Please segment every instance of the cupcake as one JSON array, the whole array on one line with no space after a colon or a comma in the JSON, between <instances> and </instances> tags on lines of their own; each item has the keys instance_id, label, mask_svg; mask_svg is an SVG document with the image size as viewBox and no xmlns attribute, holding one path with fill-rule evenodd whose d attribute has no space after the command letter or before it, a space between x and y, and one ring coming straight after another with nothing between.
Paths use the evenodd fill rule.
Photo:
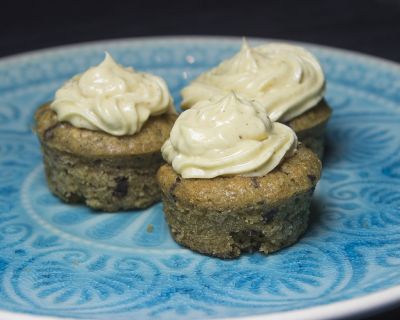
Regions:
<instances>
[{"instance_id":1,"label":"cupcake","mask_svg":"<svg viewBox=\"0 0 400 320\"><path fill-rule=\"evenodd\" d=\"M172 235L177 243L204 254L221 258L235 258L244 252L259 251L266 254L276 251L294 243L307 228L311 198L316 184L320 177L321 163L317 156L309 149L297 144L296 135L292 129L284 124L271 122L262 106L231 93L216 101L204 100L197 103L190 109L180 115L172 128L170 137L162 147L162 153L167 163L158 170L157 177L161 189L165 215Z\"/></svg>"},{"instance_id":2,"label":"cupcake","mask_svg":"<svg viewBox=\"0 0 400 320\"><path fill-rule=\"evenodd\" d=\"M131 68L125 68L115 62L107 52L104 61L67 81L56 93L53 101L40 107L35 114L36 124L36 131L42 147L45 172L49 188L57 196L67 203L84 203L91 208L107 211L113 211L147 207L160 199L160 192L156 180L156 173L163 161L160 151L161 147L168 137L176 117L171 96L164 80L159 77L146 73L138 72Z\"/></svg>"},{"instance_id":3,"label":"cupcake","mask_svg":"<svg viewBox=\"0 0 400 320\"><path fill-rule=\"evenodd\" d=\"M323 153L324 139L324 128L331 114L331 110L324 99L325 83L324 73L318 61L310 52L298 46L280 43L272 43L251 48L244 39L241 50L237 54L226 60L216 67L202 74L182 90L182 109L188 109L200 100L218 99L232 90L247 99L256 101L264 108L271 120L283 123L293 128L299 139L321 157Z\"/></svg>"}]
</instances>

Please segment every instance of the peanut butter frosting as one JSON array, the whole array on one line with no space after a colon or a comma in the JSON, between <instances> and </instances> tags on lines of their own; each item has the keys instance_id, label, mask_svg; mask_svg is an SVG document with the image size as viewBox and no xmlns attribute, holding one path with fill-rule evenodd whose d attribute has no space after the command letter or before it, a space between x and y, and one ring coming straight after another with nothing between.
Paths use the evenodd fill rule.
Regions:
<instances>
[{"instance_id":1,"label":"peanut butter frosting","mask_svg":"<svg viewBox=\"0 0 400 320\"><path fill-rule=\"evenodd\" d=\"M132 135L139 131L150 116L159 115L173 109L173 102L165 81L159 77L148 73L138 72L132 68L125 68L114 61L110 54L106 53L104 61L97 66L93 67L69 80L56 92L54 100L51 104L51 108L57 113L58 120L70 123L76 127L92 130L103 131L114 136Z\"/></svg>"},{"instance_id":2,"label":"peanut butter frosting","mask_svg":"<svg viewBox=\"0 0 400 320\"><path fill-rule=\"evenodd\" d=\"M178 118L173 127L169 138L162 147L162 153L165 160L172 165L173 169L184 178L211 178L219 176L241 175L246 176L263 176L275 168L285 156L290 156L295 152L297 144L297 138L293 130L280 123L272 123L264 109L259 105L248 100L240 97L233 93L229 94L217 100L204 100L197 103L190 109L183 112Z\"/></svg>"},{"instance_id":3,"label":"peanut butter frosting","mask_svg":"<svg viewBox=\"0 0 400 320\"><path fill-rule=\"evenodd\" d=\"M315 106L323 97L325 89L325 80L323 71L317 59L307 50L298 46L282 43L271 43L251 48L245 39L240 51L231 58L224 61L216 67L202 74L190 84L182 90L182 109L188 109L198 101L221 97L232 91L247 99L254 100L260 103L272 121L287 122Z\"/></svg>"}]
</instances>

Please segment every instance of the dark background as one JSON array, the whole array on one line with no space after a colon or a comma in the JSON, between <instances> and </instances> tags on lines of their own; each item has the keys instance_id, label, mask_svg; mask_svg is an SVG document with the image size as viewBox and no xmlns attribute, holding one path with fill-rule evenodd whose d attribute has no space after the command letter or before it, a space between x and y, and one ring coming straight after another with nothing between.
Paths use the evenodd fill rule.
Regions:
<instances>
[{"instance_id":1,"label":"dark background","mask_svg":"<svg viewBox=\"0 0 400 320\"><path fill-rule=\"evenodd\" d=\"M2 1L0 13L0 57L26 51L66 44L103 39L161 35L226 35L264 37L296 40L343 48L367 53L400 62L400 0L354 0L316 1L270 0L258 1L242 0L202 1L198 0L176 1L167 0L161 1L154 0L126 1L111 0L105 1L19 1ZM400 319L400 308L364 319L372 320L383 319Z\"/></svg>"},{"instance_id":2,"label":"dark background","mask_svg":"<svg viewBox=\"0 0 400 320\"><path fill-rule=\"evenodd\" d=\"M332 1L316 0L266 0L262 1L240 0L201 1L197 0L175 1L141 0L121 1L117 0L99 1L56 1L2 1L0 12L0 56L36 49L64 44L102 39L159 35L229 35L267 37L304 41L360 51L400 62L400 0L336 0Z\"/></svg>"}]
</instances>

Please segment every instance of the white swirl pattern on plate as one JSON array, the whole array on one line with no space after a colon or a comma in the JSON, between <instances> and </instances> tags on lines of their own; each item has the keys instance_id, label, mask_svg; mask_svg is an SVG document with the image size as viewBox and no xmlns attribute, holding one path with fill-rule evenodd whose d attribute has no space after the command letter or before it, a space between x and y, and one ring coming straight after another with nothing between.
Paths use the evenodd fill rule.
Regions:
<instances>
[{"instance_id":1,"label":"white swirl pattern on plate","mask_svg":"<svg viewBox=\"0 0 400 320\"><path fill-rule=\"evenodd\" d=\"M192 40L177 39L104 43L63 50L56 50L0 62L0 208L0 308L29 313L79 317L124 319L133 313L140 319L174 319L223 317L276 312L304 308L352 298L400 284L400 136L397 128L400 120L400 76L398 71L367 59L323 49L310 48L320 59L325 69L328 81L327 97L335 112L328 128L328 144L323 177L315 193L312 223L304 238L296 245L270 256L248 255L233 261L223 261L198 255L176 245L169 235L159 203L145 211L120 214L96 214L82 206L67 206L49 193L45 182L38 144L31 131L32 117L36 106L50 99L57 85L101 59L104 50L110 51L121 63L165 77L179 105L179 89L201 72L234 53L240 47L240 40ZM145 231L148 224L155 226L152 233Z\"/></svg>"}]
</instances>

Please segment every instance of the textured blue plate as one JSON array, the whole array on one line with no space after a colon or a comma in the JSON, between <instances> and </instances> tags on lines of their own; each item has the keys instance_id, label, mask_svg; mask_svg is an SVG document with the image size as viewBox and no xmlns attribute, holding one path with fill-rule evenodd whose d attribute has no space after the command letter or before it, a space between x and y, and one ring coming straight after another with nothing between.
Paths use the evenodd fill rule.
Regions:
<instances>
[{"instance_id":1,"label":"textured blue plate","mask_svg":"<svg viewBox=\"0 0 400 320\"><path fill-rule=\"evenodd\" d=\"M328 84L327 99L335 111L328 129L328 143L323 177L317 188L312 208L313 216L310 228L298 244L270 256L248 255L233 261L224 261L195 254L178 246L172 241L163 217L161 203L141 212L113 214L92 212L83 206L67 206L51 195L45 183L39 145L31 130L35 108L52 97L56 88L73 75L102 60L104 50L108 50L120 63L158 74L166 79L178 105L180 88L200 72L211 67L238 50L241 40L224 38L158 38L94 43L31 53L0 60L0 310L0 315L12 312L76 318L110 319L207 319L269 314L273 319L317 319L338 315L345 316L387 306L400 299L400 69L397 65L352 53L313 46L308 46L320 59L326 72ZM152 234L146 231L148 224L155 226Z\"/></svg>"}]
</instances>

